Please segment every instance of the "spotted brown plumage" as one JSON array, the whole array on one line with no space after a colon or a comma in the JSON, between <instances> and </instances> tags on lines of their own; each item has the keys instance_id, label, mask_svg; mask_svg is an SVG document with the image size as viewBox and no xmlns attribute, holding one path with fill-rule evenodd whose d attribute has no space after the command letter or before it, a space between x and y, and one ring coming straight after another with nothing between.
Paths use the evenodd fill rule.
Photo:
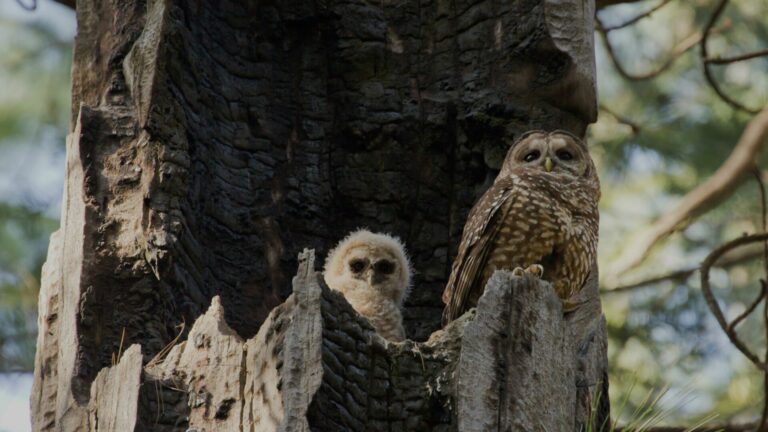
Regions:
<instances>
[{"instance_id":1,"label":"spotted brown plumage","mask_svg":"<svg viewBox=\"0 0 768 432\"><path fill-rule=\"evenodd\" d=\"M560 298L566 301L581 289L595 260L598 236L600 187L595 168L585 144L575 136L563 131L531 131L520 138L509 150L501 170L493 185L485 192L470 211L449 279L442 298L446 305L443 315L444 324L455 319L476 304L489 278L495 270L523 268L538 264L544 267L543 279L552 283Z\"/></svg>"}]
</instances>

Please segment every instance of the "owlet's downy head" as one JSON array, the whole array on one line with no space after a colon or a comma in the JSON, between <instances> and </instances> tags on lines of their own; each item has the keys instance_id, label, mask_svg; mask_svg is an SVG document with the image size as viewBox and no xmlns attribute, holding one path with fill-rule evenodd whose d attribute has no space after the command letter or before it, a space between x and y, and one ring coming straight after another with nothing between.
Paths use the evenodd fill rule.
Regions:
<instances>
[{"instance_id":1,"label":"owlet's downy head","mask_svg":"<svg viewBox=\"0 0 768 432\"><path fill-rule=\"evenodd\" d=\"M506 178L521 167L559 176L577 178L585 178L593 175L595 170L594 165L585 145L580 139L565 131L556 131L548 133L543 131L532 131L519 138L515 145L510 149L505 158L498 178Z\"/></svg>"},{"instance_id":2,"label":"owlet's downy head","mask_svg":"<svg viewBox=\"0 0 768 432\"><path fill-rule=\"evenodd\" d=\"M358 230L348 235L327 255L324 271L324 278L329 287L342 293L347 300L359 314L365 317L381 335L390 340L404 340L400 308L410 288L411 280L411 267L404 247L398 239L387 234L375 233L365 230Z\"/></svg>"}]
</instances>

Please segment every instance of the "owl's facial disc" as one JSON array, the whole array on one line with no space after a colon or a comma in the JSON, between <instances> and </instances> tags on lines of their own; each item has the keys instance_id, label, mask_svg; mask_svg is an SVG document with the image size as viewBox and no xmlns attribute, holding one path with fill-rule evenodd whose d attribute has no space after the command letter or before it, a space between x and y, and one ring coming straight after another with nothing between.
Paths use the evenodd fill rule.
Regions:
<instances>
[{"instance_id":1,"label":"owl's facial disc","mask_svg":"<svg viewBox=\"0 0 768 432\"><path fill-rule=\"evenodd\" d=\"M553 171L581 177L585 173L587 166L584 150L570 136L556 134L549 139L547 154L554 164Z\"/></svg>"},{"instance_id":2,"label":"owl's facial disc","mask_svg":"<svg viewBox=\"0 0 768 432\"><path fill-rule=\"evenodd\" d=\"M528 168L538 170L557 175L564 175L578 177L586 175L590 165L589 156L577 139L565 133L555 132L551 133L535 132L526 136L519 142L511 148L506 157L498 178L505 178L512 174L516 168Z\"/></svg>"},{"instance_id":3,"label":"owl's facial disc","mask_svg":"<svg viewBox=\"0 0 768 432\"><path fill-rule=\"evenodd\" d=\"M363 246L351 249L346 257L346 269L353 278L364 281L372 287L377 287L388 282L399 271L396 258L390 253L386 251Z\"/></svg>"}]
</instances>

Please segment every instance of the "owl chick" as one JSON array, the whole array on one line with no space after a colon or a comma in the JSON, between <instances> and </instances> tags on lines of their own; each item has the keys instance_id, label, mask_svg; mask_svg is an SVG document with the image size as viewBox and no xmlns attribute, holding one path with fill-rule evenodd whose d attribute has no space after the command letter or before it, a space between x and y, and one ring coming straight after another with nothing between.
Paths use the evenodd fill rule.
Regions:
<instances>
[{"instance_id":1,"label":"owl chick","mask_svg":"<svg viewBox=\"0 0 768 432\"><path fill-rule=\"evenodd\" d=\"M330 288L341 292L356 311L367 319L378 333L385 338L394 341L403 341L405 336L400 308L410 288L411 278L411 267L404 247L398 239L385 234L375 233L365 230L358 230L348 235L329 253L325 263L324 274L325 281Z\"/></svg>"},{"instance_id":2,"label":"owl chick","mask_svg":"<svg viewBox=\"0 0 768 432\"><path fill-rule=\"evenodd\" d=\"M563 131L530 131L519 138L508 151L499 174L492 185L471 209L442 299L446 306L443 313L443 323L447 324L476 304L494 270L507 269L519 274L524 268L552 283L567 311L576 307L569 299L581 289L595 260L598 238L600 185L594 164L583 141L571 134Z\"/></svg>"}]
</instances>

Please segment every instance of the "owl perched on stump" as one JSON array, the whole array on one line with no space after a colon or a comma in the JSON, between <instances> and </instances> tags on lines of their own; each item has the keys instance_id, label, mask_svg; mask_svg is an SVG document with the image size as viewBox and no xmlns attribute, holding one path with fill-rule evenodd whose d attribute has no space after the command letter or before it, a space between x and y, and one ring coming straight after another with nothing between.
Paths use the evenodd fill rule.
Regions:
<instances>
[{"instance_id":1,"label":"owl perched on stump","mask_svg":"<svg viewBox=\"0 0 768 432\"><path fill-rule=\"evenodd\" d=\"M373 233L366 230L360 230L347 235L327 256L324 271L324 279L330 288L341 292L350 304L360 315L364 316L381 336L391 341L403 341L405 337L400 308L410 288L411 280L411 267L404 247L398 239L385 234Z\"/></svg>"},{"instance_id":2,"label":"owl perched on stump","mask_svg":"<svg viewBox=\"0 0 768 432\"><path fill-rule=\"evenodd\" d=\"M492 185L471 209L442 299L446 306L443 313L443 325L452 321L476 304L493 272L497 270L511 270L518 275L528 271L550 282L563 302L566 311L577 307L570 299L580 291L595 261L598 238L600 186L595 167L585 143L577 137L564 131L530 131L519 138L508 151L499 174Z\"/></svg>"}]
</instances>

